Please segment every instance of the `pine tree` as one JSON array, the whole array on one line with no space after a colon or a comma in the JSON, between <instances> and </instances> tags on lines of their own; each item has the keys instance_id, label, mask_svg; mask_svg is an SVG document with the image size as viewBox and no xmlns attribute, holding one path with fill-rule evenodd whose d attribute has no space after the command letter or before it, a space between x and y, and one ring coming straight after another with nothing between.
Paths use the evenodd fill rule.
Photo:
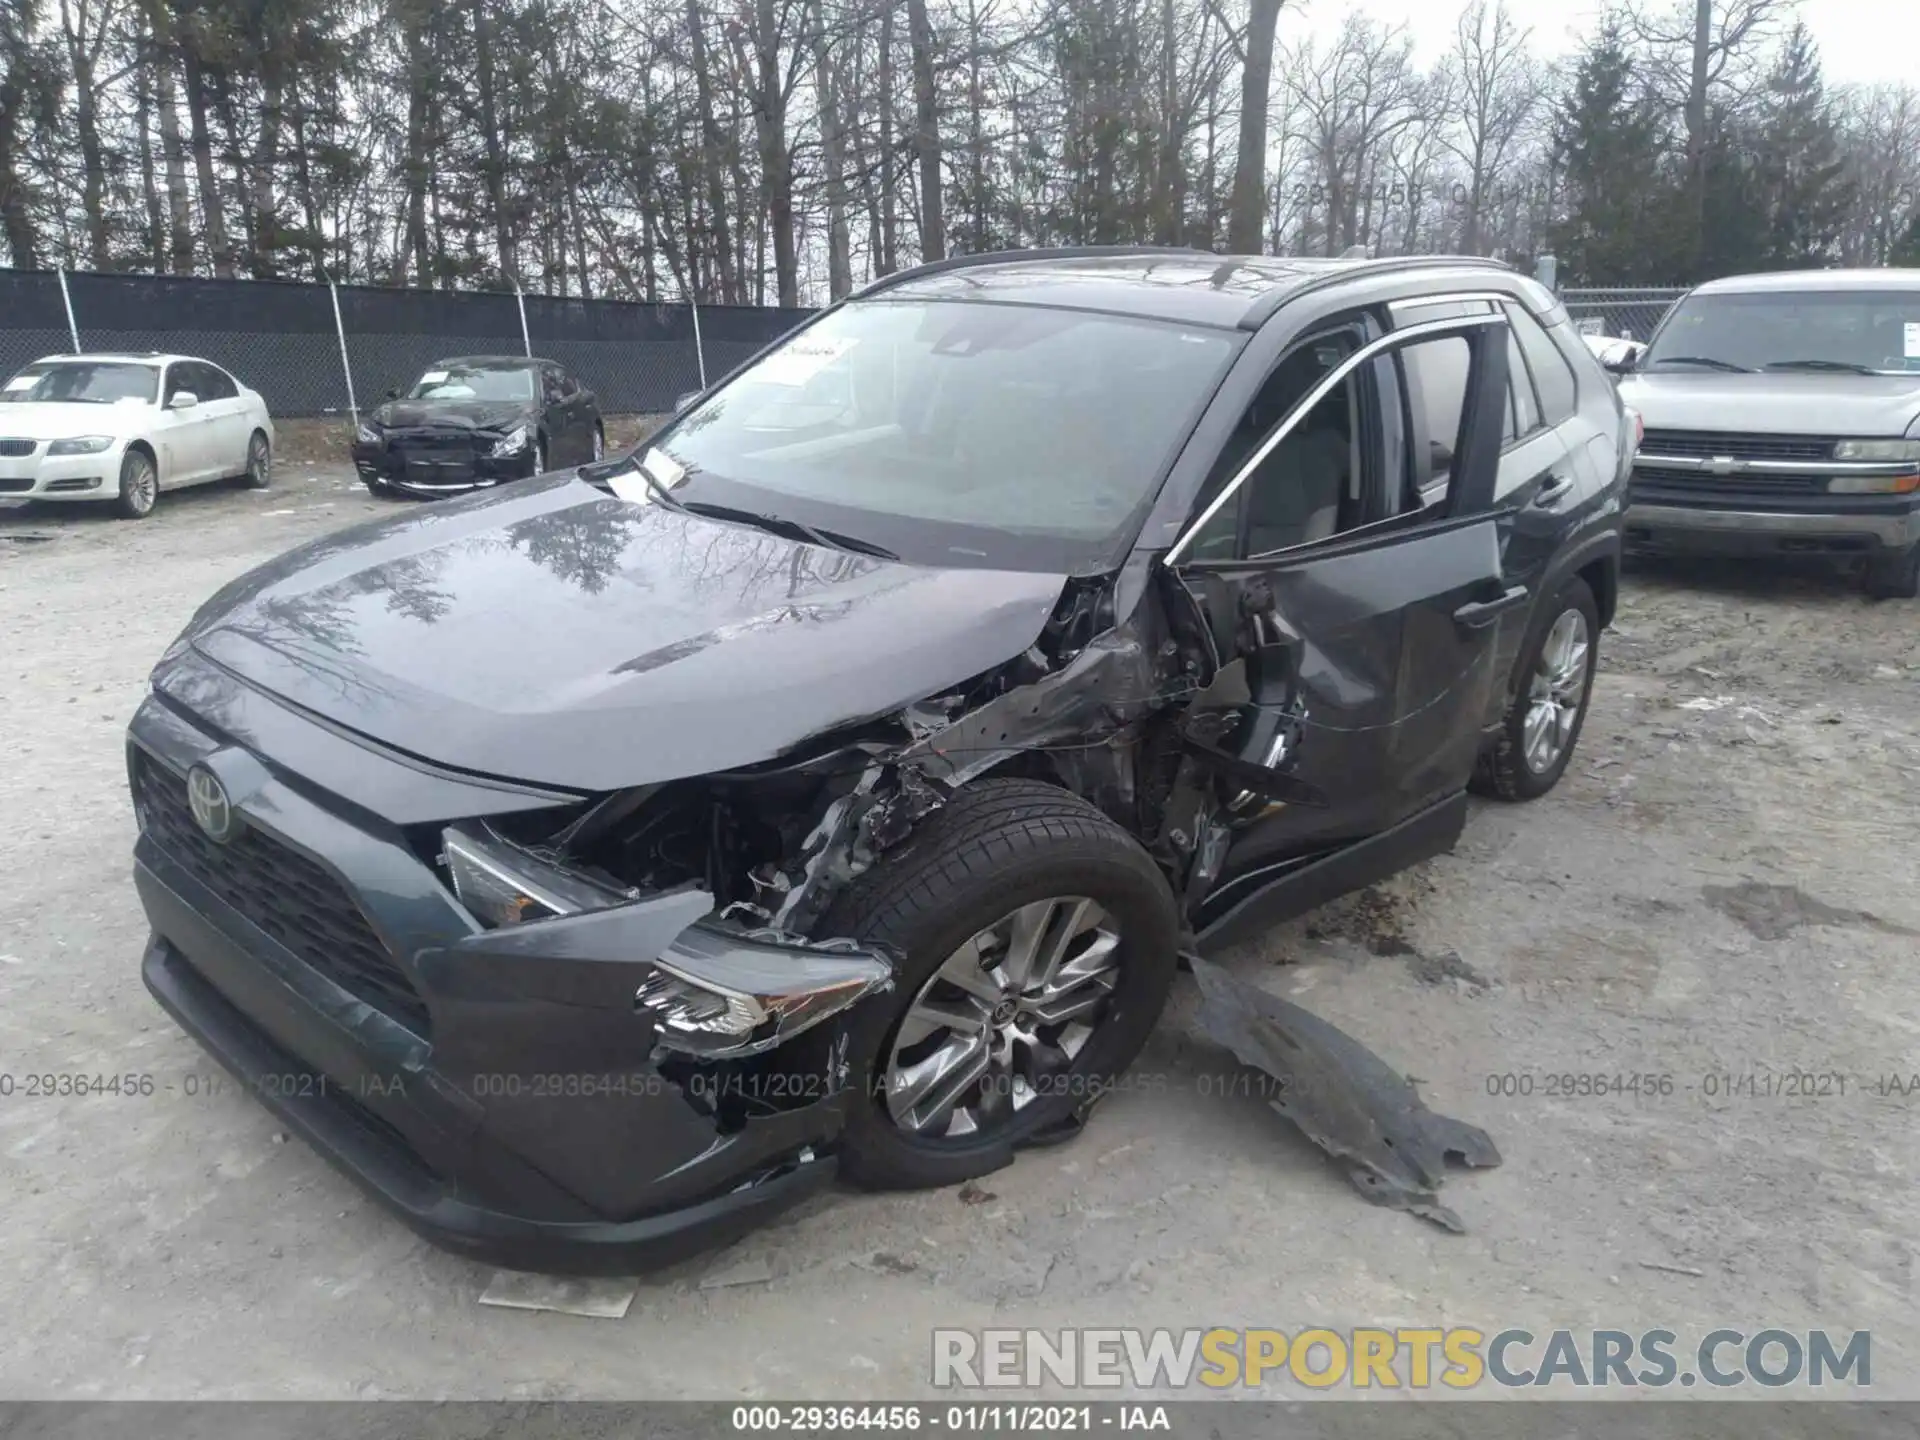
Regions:
<instances>
[{"instance_id":1,"label":"pine tree","mask_svg":"<svg viewBox=\"0 0 1920 1440\"><path fill-rule=\"evenodd\" d=\"M1767 199L1765 162L1756 158L1757 138L1751 127L1739 126L1723 113L1713 121L1713 133L1706 157L1706 190L1699 247L1699 272L1690 278L1698 280L1771 268L1775 265Z\"/></svg>"},{"instance_id":2,"label":"pine tree","mask_svg":"<svg viewBox=\"0 0 1920 1440\"><path fill-rule=\"evenodd\" d=\"M1795 24L1767 78L1764 91L1765 115L1754 144L1767 229L1766 261L1777 268L1812 268L1828 262L1855 199L1841 151L1839 125L1826 96L1817 47L1802 22Z\"/></svg>"},{"instance_id":3,"label":"pine tree","mask_svg":"<svg viewBox=\"0 0 1920 1440\"><path fill-rule=\"evenodd\" d=\"M1643 89L1619 27L1610 20L1579 59L1570 91L1561 101L1553 133L1569 199L1569 213L1549 231L1549 239L1568 279L1590 286L1649 283L1651 277L1671 278L1675 253L1673 187L1670 160L1673 148L1667 125Z\"/></svg>"}]
</instances>

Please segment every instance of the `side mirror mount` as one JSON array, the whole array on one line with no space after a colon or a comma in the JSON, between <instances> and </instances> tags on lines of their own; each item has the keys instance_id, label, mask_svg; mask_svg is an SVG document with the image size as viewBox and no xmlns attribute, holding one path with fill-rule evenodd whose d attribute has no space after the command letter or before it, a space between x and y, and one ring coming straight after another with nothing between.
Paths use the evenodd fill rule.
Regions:
<instances>
[{"instance_id":1,"label":"side mirror mount","mask_svg":"<svg viewBox=\"0 0 1920 1440\"><path fill-rule=\"evenodd\" d=\"M175 393L168 402L168 409L181 410L192 408L198 405L199 401L198 397L194 392L182 390Z\"/></svg>"},{"instance_id":2,"label":"side mirror mount","mask_svg":"<svg viewBox=\"0 0 1920 1440\"><path fill-rule=\"evenodd\" d=\"M700 398L701 391L695 390L682 393L676 398L673 413L677 415L685 411Z\"/></svg>"}]
</instances>

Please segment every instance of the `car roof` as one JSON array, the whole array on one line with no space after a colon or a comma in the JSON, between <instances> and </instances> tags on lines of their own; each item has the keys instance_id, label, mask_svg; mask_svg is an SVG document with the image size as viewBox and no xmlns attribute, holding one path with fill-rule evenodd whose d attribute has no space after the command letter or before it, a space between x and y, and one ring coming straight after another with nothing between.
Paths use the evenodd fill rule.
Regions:
<instances>
[{"instance_id":1,"label":"car roof","mask_svg":"<svg viewBox=\"0 0 1920 1440\"><path fill-rule=\"evenodd\" d=\"M470 369L524 369L537 366L558 363L541 357L498 355L469 355L447 357L435 361L429 368L448 366L457 366Z\"/></svg>"},{"instance_id":2,"label":"car roof","mask_svg":"<svg viewBox=\"0 0 1920 1440\"><path fill-rule=\"evenodd\" d=\"M1090 310L1226 328L1255 328L1288 300L1335 282L1415 269L1458 270L1464 283L1491 270L1510 275L1515 272L1498 262L1467 257L1398 257L1387 259L1337 259L1220 255L1193 249L1112 248L1002 252L953 258L883 278L867 286L854 298L949 300L966 299Z\"/></svg>"},{"instance_id":3,"label":"car roof","mask_svg":"<svg viewBox=\"0 0 1920 1440\"><path fill-rule=\"evenodd\" d=\"M1882 268L1878 269L1845 269L1772 272L1728 277L1704 283L1696 288L1695 294L1731 294L1785 292L1825 292L1859 290L1920 290L1920 270Z\"/></svg>"},{"instance_id":4,"label":"car roof","mask_svg":"<svg viewBox=\"0 0 1920 1440\"><path fill-rule=\"evenodd\" d=\"M156 367L175 361L191 360L197 363L211 363L195 357L159 352L81 352L43 356L33 364L48 364L68 362L104 362L138 364Z\"/></svg>"}]
</instances>

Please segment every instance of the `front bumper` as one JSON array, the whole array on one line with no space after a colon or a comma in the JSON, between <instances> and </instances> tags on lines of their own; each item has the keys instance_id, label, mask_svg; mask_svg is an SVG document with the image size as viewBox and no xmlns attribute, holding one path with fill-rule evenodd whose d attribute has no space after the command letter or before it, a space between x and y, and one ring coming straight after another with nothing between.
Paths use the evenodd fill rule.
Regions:
<instances>
[{"instance_id":1,"label":"front bumper","mask_svg":"<svg viewBox=\"0 0 1920 1440\"><path fill-rule=\"evenodd\" d=\"M644 964L635 953L585 959L577 942L547 949L532 926L504 944L477 930L395 828L367 822L361 795L386 793L411 811L472 807L469 783L433 780L336 735L302 736L304 721L228 677L220 713L230 739L212 735L169 699L149 697L132 722L129 755L143 821L135 853L135 883L153 931L142 974L156 1000L249 1091L334 1165L419 1233L451 1251L515 1268L575 1273L636 1273L726 1242L829 1181L849 1093L837 1075L782 1087L777 1104L719 1106L673 1062L655 1063L657 1033L632 1000ZM157 813L146 765L177 778L198 760L215 769L244 820L241 839L284 860L273 903L209 866L208 854ZM420 1005L412 1013L336 961L350 947L327 904L330 885L379 940ZM290 746L311 746L314 762L291 784L278 763ZM189 658L175 692L204 695L214 676ZM327 798L315 786L347 763L356 793ZM439 782L455 787L436 797L420 788ZM622 910L645 919L646 901Z\"/></svg>"},{"instance_id":2,"label":"front bumper","mask_svg":"<svg viewBox=\"0 0 1920 1440\"><path fill-rule=\"evenodd\" d=\"M532 445L520 454L497 458L484 453L411 448L400 442L374 446L356 440L351 450L356 471L363 481L426 498L462 493L528 478L537 473L537 457Z\"/></svg>"},{"instance_id":3,"label":"front bumper","mask_svg":"<svg viewBox=\"0 0 1920 1440\"><path fill-rule=\"evenodd\" d=\"M1726 555L1804 554L1862 554L1903 549L1920 543L1920 503L1905 497L1826 497L1822 504L1741 508L1632 499L1625 514L1625 540L1629 548Z\"/></svg>"},{"instance_id":4,"label":"front bumper","mask_svg":"<svg viewBox=\"0 0 1920 1440\"><path fill-rule=\"evenodd\" d=\"M0 456L0 499L109 500L117 497L120 468L126 442L117 440L105 450L93 454L54 457L47 454L48 442L40 440L31 456Z\"/></svg>"}]
</instances>

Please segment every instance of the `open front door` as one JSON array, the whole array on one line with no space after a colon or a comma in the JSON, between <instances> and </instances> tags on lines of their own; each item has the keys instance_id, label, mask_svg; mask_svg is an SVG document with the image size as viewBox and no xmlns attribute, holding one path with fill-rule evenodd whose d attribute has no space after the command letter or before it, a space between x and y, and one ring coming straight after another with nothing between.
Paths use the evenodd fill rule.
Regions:
<instances>
[{"instance_id":1,"label":"open front door","mask_svg":"<svg viewBox=\"0 0 1920 1440\"><path fill-rule=\"evenodd\" d=\"M1212 683L1184 718L1190 774L1212 783L1195 816L1196 875L1186 897L1197 928L1209 944L1250 931L1450 846L1457 835L1495 681L1494 646L1500 616L1526 602L1526 589L1503 583L1499 538L1491 503L1506 401L1505 321L1489 313L1411 327L1357 347L1310 388L1170 552L1170 573L1202 615L1219 663ZM1307 447L1285 444L1292 433L1334 431L1322 408L1344 390L1339 409L1356 442L1352 475L1341 481L1344 529L1261 553L1191 559L1204 534L1259 535L1260 515L1303 513L1261 490L1313 485ZM1448 341L1460 348L1459 441L1440 462L1430 454L1419 467L1394 450L1393 436L1423 431L1391 423L1405 414L1404 350ZM1255 518L1224 526L1220 517L1237 509Z\"/></svg>"}]
</instances>

